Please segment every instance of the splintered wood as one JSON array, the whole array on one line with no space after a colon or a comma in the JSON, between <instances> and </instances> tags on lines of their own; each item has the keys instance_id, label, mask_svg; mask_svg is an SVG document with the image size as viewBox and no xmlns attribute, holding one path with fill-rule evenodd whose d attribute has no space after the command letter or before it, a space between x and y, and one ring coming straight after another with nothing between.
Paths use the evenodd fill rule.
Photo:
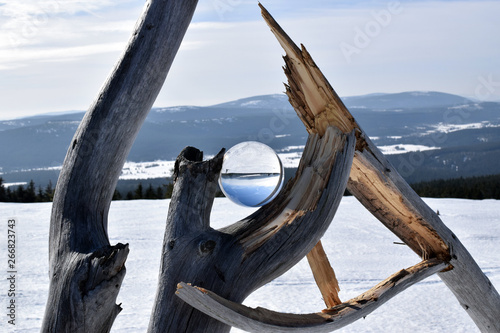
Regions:
<instances>
[{"instance_id":1,"label":"splintered wood","mask_svg":"<svg viewBox=\"0 0 500 333\"><path fill-rule=\"evenodd\" d=\"M467 312L482 332L500 332L500 296L467 250L454 234L444 224L439 217L411 188L359 126L314 62L305 48L299 49L261 4L262 15L286 53L284 58L286 65L284 69L288 80L286 92L292 105L310 133L320 133L331 124L344 131L356 130L357 143L350 176L347 188L368 210L424 260L434 258L449 265L439 275L462 304L467 304Z\"/></svg>"},{"instance_id":2,"label":"splintered wood","mask_svg":"<svg viewBox=\"0 0 500 333\"><path fill-rule=\"evenodd\" d=\"M323 297L325 304L329 308L342 303L338 295L340 288L334 271L322 246L321 241L308 253L307 258L317 284Z\"/></svg>"},{"instance_id":3,"label":"splintered wood","mask_svg":"<svg viewBox=\"0 0 500 333\"><path fill-rule=\"evenodd\" d=\"M337 281L320 243L307 255L316 281L329 308L321 312L309 314L294 314L280 313L260 308L252 309L223 298L209 291L202 293L198 289L184 286L179 291L179 297L201 311L227 324L252 332L295 332L308 333L331 332L365 316L408 287L437 272L467 311L482 332L500 332L500 296L465 248L455 236L402 178L358 125L338 96L321 73L304 47L300 50L260 3L263 16L285 51L285 72L288 78L287 93L292 104L311 136L324 136L332 126L346 133L356 134L356 149L351 167L348 189L365 207L424 260L415 266L399 271L361 295L342 304L337 293L339 289ZM300 192L304 196L318 197L316 192L310 193ZM319 190L328 194L331 188ZM298 199L294 197L295 201L307 201L311 199ZM312 150L308 150L304 154L306 158Z\"/></svg>"},{"instance_id":4,"label":"splintered wood","mask_svg":"<svg viewBox=\"0 0 500 333\"><path fill-rule=\"evenodd\" d=\"M439 218L407 184L358 125L338 96L321 73L303 46L300 50L260 3L265 20L286 52L285 60L286 64L285 70L289 84L286 88L291 103L310 134L310 138L327 137L331 128L336 127L338 131L355 135L356 141L354 158L351 167L348 189L365 207L424 260L419 264L399 271L359 296L343 303L338 298L338 283L320 243L308 253L311 269L329 309L317 313L305 314L281 313L260 308L253 309L225 299L210 291L202 292L198 289L181 284L183 288L179 290L179 297L197 309L227 324L251 332L294 332L309 333L330 332L343 327L367 315L393 297L412 285L438 272L441 277L467 311L482 332L500 332L500 296L465 248ZM318 192L298 191L293 197L293 202L309 202L318 196ZM252 232L265 230L262 228L249 228L243 238L250 244L257 239L268 236L271 231L253 236ZM339 188L329 180L328 188L316 189L326 195L331 191L338 193ZM306 147L301 163L311 160L312 149ZM280 199L289 200L292 187L297 185L292 182ZM315 158L326 158L325 154L313 154ZM320 217L309 222L321 223ZM273 226L283 231L283 224ZM311 215L322 210L319 206ZM282 207L271 202L270 206ZM300 194L308 198L296 198ZM301 176L308 170L306 166ZM267 252L267 257L275 257Z\"/></svg>"},{"instance_id":5,"label":"splintered wood","mask_svg":"<svg viewBox=\"0 0 500 333\"><path fill-rule=\"evenodd\" d=\"M321 135L328 126L335 126L343 131L356 130L357 143L348 188L362 204L378 217L382 223L397 235L422 258L430 258L437 257L445 259L450 257L449 248L446 243L433 228L441 222L413 191L365 134L314 62L311 56L303 46L299 49L261 4L262 15L287 54L284 58L286 65L284 69L288 80L287 93L292 105L310 133L317 133Z\"/></svg>"},{"instance_id":6,"label":"splintered wood","mask_svg":"<svg viewBox=\"0 0 500 333\"><path fill-rule=\"evenodd\" d=\"M358 127L352 116L343 104L343 103L321 72L304 46L300 50L263 6L259 4L262 10L262 16L286 53L284 70L288 80L288 85L286 85L286 92L292 105L309 133L318 133L322 135L328 126L335 126L344 132L347 133Z\"/></svg>"}]
</instances>

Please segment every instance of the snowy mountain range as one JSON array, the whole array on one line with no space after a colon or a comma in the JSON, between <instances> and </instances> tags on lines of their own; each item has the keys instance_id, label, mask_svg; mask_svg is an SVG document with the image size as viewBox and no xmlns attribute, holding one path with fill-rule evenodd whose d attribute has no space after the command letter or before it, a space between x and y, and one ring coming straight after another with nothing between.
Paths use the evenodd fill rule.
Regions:
<instances>
[{"instance_id":1,"label":"snowy mountain range","mask_svg":"<svg viewBox=\"0 0 500 333\"><path fill-rule=\"evenodd\" d=\"M500 103L474 101L460 96L436 92L419 92L388 94L374 94L342 98L344 102L370 137L390 159L394 165L409 182L442 178L453 178L500 173L498 166L500 161ZM166 178L170 175L171 163L185 146L194 146L204 151L206 156L214 155L223 147L228 148L242 141L255 140L269 145L279 153L287 167L294 167L297 163L307 138L305 129L288 102L287 96L283 94L256 96L206 107L188 106L153 108L148 116L128 157L129 162L125 167L122 179ZM0 176L8 183L22 183L33 179L42 186L50 180L55 183L68 146L83 115L84 111L59 114L42 115L0 122Z\"/></svg>"}]
</instances>

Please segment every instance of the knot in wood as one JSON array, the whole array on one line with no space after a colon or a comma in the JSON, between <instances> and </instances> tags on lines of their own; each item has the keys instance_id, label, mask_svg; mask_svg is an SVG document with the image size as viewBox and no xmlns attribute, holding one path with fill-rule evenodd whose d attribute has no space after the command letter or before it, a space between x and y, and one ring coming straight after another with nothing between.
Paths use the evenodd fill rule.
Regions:
<instances>
[{"instance_id":1,"label":"knot in wood","mask_svg":"<svg viewBox=\"0 0 500 333\"><path fill-rule=\"evenodd\" d=\"M199 243L199 251L200 255L206 255L212 253L215 248L216 244L216 242L212 240L204 240Z\"/></svg>"}]
</instances>

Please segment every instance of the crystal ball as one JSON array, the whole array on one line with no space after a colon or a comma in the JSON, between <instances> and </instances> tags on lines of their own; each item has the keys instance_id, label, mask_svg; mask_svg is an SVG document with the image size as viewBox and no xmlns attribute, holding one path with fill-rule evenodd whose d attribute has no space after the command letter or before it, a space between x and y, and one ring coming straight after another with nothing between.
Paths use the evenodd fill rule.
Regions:
<instances>
[{"instance_id":1,"label":"crystal ball","mask_svg":"<svg viewBox=\"0 0 500 333\"><path fill-rule=\"evenodd\" d=\"M219 180L220 188L227 198L236 203L243 206L254 207L258 207L266 204L276 197L283 185L284 179L284 167L279 157L272 148L259 142L251 141L247 141L238 144L229 149L224 155L221 173Z\"/></svg>"}]
</instances>

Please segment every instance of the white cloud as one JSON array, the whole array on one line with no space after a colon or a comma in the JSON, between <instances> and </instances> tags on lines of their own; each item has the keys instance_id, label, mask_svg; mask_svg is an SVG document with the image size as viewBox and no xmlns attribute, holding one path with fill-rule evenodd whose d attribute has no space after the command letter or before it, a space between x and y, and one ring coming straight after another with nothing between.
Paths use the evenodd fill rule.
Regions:
<instances>
[{"instance_id":1,"label":"white cloud","mask_svg":"<svg viewBox=\"0 0 500 333\"><path fill-rule=\"evenodd\" d=\"M500 26L496 15L500 10L500 1L401 1L402 13L392 16L389 24L380 27L380 31L372 30L368 45L359 49L348 63L340 47L342 42L354 44L357 28L364 29L377 21L373 14L388 9L388 2L336 2L321 0L305 1L275 1L264 5L297 43L303 43L339 94L344 96L376 92L394 92L408 90L436 90L473 96L481 76L500 83L500 44L496 42ZM7 97L3 97L0 112L16 112L61 111L67 109L85 109L96 94L124 48L143 6L143 1L100 1L24 0L10 2L0 7L0 87ZM201 1L163 89L156 102L157 106L213 104L252 95L282 92L285 78L281 68L283 52L260 16L260 10L253 1L224 1L233 5L220 16L213 0ZM495 91L488 91L493 99L500 99L500 88L494 85ZM45 10L48 20L44 19L41 9Z\"/></svg>"},{"instance_id":2,"label":"white cloud","mask_svg":"<svg viewBox=\"0 0 500 333\"><path fill-rule=\"evenodd\" d=\"M21 66L25 66L34 61L49 61L54 62L75 60L93 55L112 52L120 52L125 47L126 43L122 42L118 42L112 43L93 44L81 46L68 47L50 48L45 49L39 48L34 48L29 52L16 52L0 51L0 61L3 65L5 69L16 68Z\"/></svg>"},{"instance_id":3,"label":"white cloud","mask_svg":"<svg viewBox=\"0 0 500 333\"><path fill-rule=\"evenodd\" d=\"M14 21L27 18L36 19L41 16L52 16L62 14L67 14L72 15L84 12L85 13L93 14L98 11L100 11L107 7L113 6L117 6L120 2L107 0L74 0L70 1L56 0L24 0L22 1L10 1L3 4L0 8L0 15L9 17ZM132 1L121 1L122 4Z\"/></svg>"},{"instance_id":4,"label":"white cloud","mask_svg":"<svg viewBox=\"0 0 500 333\"><path fill-rule=\"evenodd\" d=\"M130 32L135 20L128 17L125 21L120 18L123 14L123 9L117 9L117 15L109 15L103 16L102 14L115 8L119 4L112 1L63 1L55 0L39 1L25 0L23 1L11 1L0 7L0 16L2 20L0 26L2 33L0 37L0 47L7 49L18 49L31 45L60 43L64 41L74 40L76 36L81 38L85 32L99 31L104 39L107 32ZM73 42L82 42L78 39Z\"/></svg>"}]
</instances>

